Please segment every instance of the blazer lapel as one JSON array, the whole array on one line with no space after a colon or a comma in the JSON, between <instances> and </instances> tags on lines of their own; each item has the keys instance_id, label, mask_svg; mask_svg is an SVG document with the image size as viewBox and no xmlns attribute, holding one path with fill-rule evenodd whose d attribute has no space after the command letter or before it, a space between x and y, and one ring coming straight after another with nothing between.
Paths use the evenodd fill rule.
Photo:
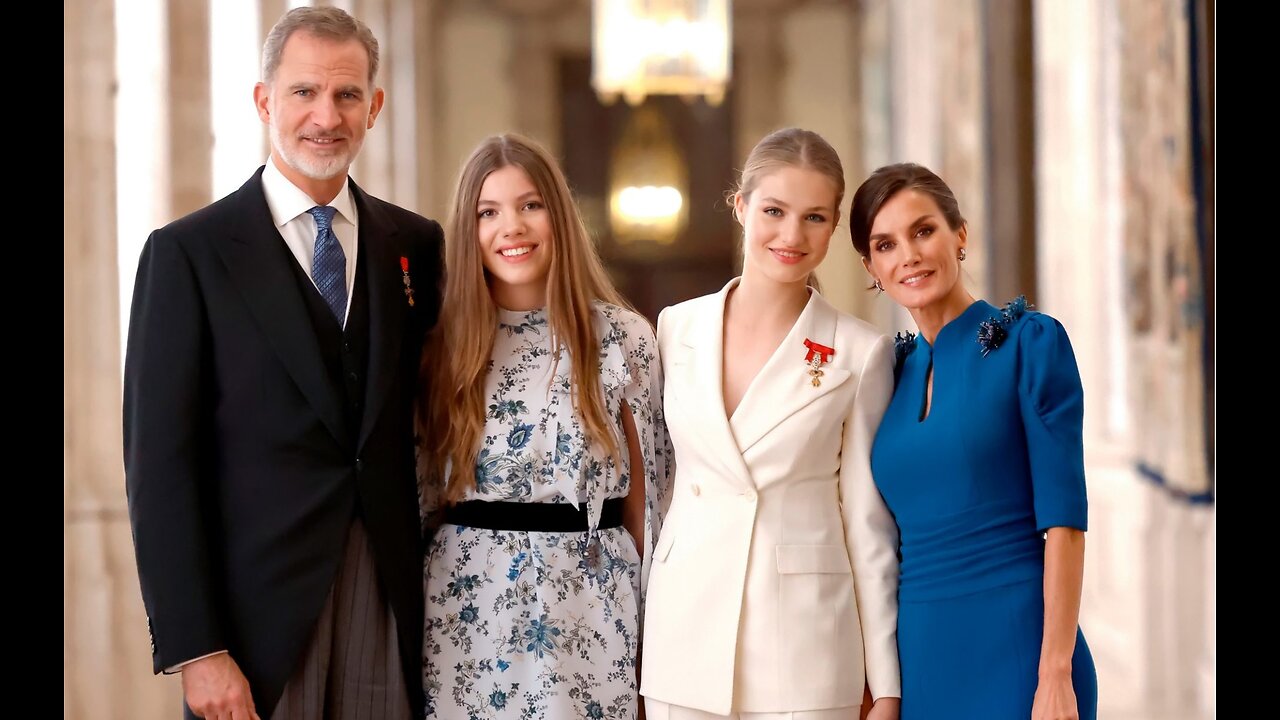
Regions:
<instances>
[{"instance_id":1,"label":"blazer lapel","mask_svg":"<svg viewBox=\"0 0 1280 720\"><path fill-rule=\"evenodd\" d=\"M724 287L694 320L688 324L684 336L680 339L683 359L671 369L678 377L678 403L708 445L707 454L715 456L732 476L737 478L747 487L754 488L755 484L732 433L725 411L723 392L723 329L724 305L729 289L736 283L736 279Z\"/></svg>"},{"instance_id":2,"label":"blazer lapel","mask_svg":"<svg viewBox=\"0 0 1280 720\"><path fill-rule=\"evenodd\" d=\"M397 228L393 221L369 200L368 196L351 180L350 186L359 214L359 242L365 265L364 270L368 284L370 337L368 375L366 383L364 407L357 449L362 448L373 428L396 373L404 334L408 331L405 322L407 303L403 291L402 272L395 239Z\"/></svg>"},{"instance_id":3,"label":"blazer lapel","mask_svg":"<svg viewBox=\"0 0 1280 720\"><path fill-rule=\"evenodd\" d=\"M804 359L807 349L804 343L805 338L834 349L837 356L852 349L836 347L834 339L838 312L813 290L809 301L791 330L751 384L731 420L731 427L738 448L744 453L787 418L842 385L852 374L849 370L824 364L819 386L814 386Z\"/></svg>"},{"instance_id":4,"label":"blazer lapel","mask_svg":"<svg viewBox=\"0 0 1280 720\"><path fill-rule=\"evenodd\" d=\"M345 445L348 437L343 418L341 401L325 370L315 332L290 267L285 263L296 262L275 226L263 189L260 170L237 193L240 207L238 224L231 234L214 243L228 269L231 281L236 286L263 333L304 395L333 436Z\"/></svg>"}]
</instances>

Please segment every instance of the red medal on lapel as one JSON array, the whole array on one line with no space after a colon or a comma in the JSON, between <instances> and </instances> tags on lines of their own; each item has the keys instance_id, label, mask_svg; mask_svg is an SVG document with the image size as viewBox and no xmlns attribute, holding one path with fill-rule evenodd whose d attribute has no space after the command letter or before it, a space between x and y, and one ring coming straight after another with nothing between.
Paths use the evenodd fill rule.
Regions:
<instances>
[{"instance_id":1,"label":"red medal on lapel","mask_svg":"<svg viewBox=\"0 0 1280 720\"><path fill-rule=\"evenodd\" d=\"M413 295L414 291L411 285L411 279L409 273L409 262L407 257L401 255L400 260L400 266L403 276L404 292L407 298L407 304L412 307L415 303Z\"/></svg>"},{"instance_id":2,"label":"red medal on lapel","mask_svg":"<svg viewBox=\"0 0 1280 720\"><path fill-rule=\"evenodd\" d=\"M805 361L809 366L808 374L811 379L811 385L818 388L821 383L820 379L824 374L820 368L823 363L829 362L835 353L834 349L815 342L807 338L803 341L807 349Z\"/></svg>"},{"instance_id":3,"label":"red medal on lapel","mask_svg":"<svg viewBox=\"0 0 1280 720\"><path fill-rule=\"evenodd\" d=\"M804 344L808 350L805 357L805 362L809 363L813 361L814 357L820 355L820 362L829 362L835 353L834 349L820 344L806 338Z\"/></svg>"}]
</instances>

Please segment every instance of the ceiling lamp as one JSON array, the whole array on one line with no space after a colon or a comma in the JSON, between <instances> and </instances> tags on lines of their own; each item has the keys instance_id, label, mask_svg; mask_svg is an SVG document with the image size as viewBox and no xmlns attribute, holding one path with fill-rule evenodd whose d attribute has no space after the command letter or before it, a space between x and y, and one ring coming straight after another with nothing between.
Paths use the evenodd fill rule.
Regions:
<instances>
[{"instance_id":1,"label":"ceiling lamp","mask_svg":"<svg viewBox=\"0 0 1280 720\"><path fill-rule=\"evenodd\" d=\"M646 241L666 245L674 243L687 221L688 210L684 198L688 183L688 171L669 125L660 111L650 102L631 112L626 127L613 151L610 166L610 197L611 223L615 239L622 245Z\"/></svg>"},{"instance_id":2,"label":"ceiling lamp","mask_svg":"<svg viewBox=\"0 0 1280 720\"><path fill-rule=\"evenodd\" d=\"M593 86L604 103L612 104L620 94L630 105L637 105L649 94L678 95L690 99L703 95L712 106L722 103L729 75L730 31L729 0L593 0Z\"/></svg>"}]
</instances>

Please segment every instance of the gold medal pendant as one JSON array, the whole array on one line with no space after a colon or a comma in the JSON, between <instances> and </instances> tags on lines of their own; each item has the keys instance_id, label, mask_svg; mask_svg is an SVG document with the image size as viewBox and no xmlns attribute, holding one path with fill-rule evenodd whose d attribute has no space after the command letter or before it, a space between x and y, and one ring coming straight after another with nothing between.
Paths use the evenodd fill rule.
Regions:
<instances>
[{"instance_id":1,"label":"gold medal pendant","mask_svg":"<svg viewBox=\"0 0 1280 720\"><path fill-rule=\"evenodd\" d=\"M415 306L414 291L411 284L411 280L409 272L409 262L407 257L402 256L400 259L400 265L403 276L404 292L407 299L407 304L411 307Z\"/></svg>"},{"instance_id":2,"label":"gold medal pendant","mask_svg":"<svg viewBox=\"0 0 1280 720\"><path fill-rule=\"evenodd\" d=\"M821 369L822 364L829 361L835 353L834 349L820 344L806 338L804 344L808 350L804 359L809 368L808 373L811 384L815 388L821 385L821 377L825 374Z\"/></svg>"},{"instance_id":3,"label":"gold medal pendant","mask_svg":"<svg viewBox=\"0 0 1280 720\"><path fill-rule=\"evenodd\" d=\"M825 346L813 341L808 338L804 338L804 346L810 349L804 356L805 365L809 365L809 383L814 387L822 387L822 364L831 362L831 357L836 354L836 348Z\"/></svg>"},{"instance_id":4,"label":"gold medal pendant","mask_svg":"<svg viewBox=\"0 0 1280 720\"><path fill-rule=\"evenodd\" d=\"M820 379L825 373L820 369L821 359L820 355L815 354L810 363L810 368L807 372L811 379L811 385L814 387L819 387L821 383Z\"/></svg>"}]
</instances>

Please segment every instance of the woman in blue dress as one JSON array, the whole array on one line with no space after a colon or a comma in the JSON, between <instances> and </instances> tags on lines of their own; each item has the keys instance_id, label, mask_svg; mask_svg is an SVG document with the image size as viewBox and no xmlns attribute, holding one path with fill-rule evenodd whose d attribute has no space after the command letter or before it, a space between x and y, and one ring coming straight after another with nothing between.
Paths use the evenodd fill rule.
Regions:
<instances>
[{"instance_id":1,"label":"woman in blue dress","mask_svg":"<svg viewBox=\"0 0 1280 720\"><path fill-rule=\"evenodd\" d=\"M1052 317L1029 309L1022 297L1000 309L971 296L961 277L968 231L952 190L929 169L910 163L880 167L856 190L849 223L853 242L876 288L910 311L920 333L898 337L895 393L876 435L871 460L874 479L900 528L899 647L902 678L901 720L1096 718L1096 674L1088 647L1078 626L1087 513L1082 444L1083 392L1075 359L1065 329Z\"/></svg>"}]
</instances>

